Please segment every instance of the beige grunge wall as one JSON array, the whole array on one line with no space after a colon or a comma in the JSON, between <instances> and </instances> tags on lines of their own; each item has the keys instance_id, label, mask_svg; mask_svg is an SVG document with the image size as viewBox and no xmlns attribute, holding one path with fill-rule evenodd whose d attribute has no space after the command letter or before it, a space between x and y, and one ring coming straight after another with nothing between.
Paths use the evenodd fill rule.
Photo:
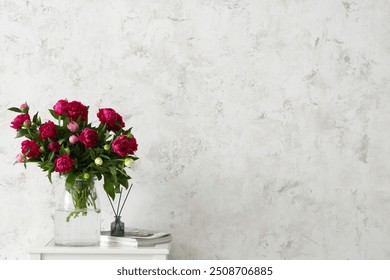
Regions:
<instances>
[{"instance_id":1,"label":"beige grunge wall","mask_svg":"<svg viewBox=\"0 0 390 280\"><path fill-rule=\"evenodd\" d=\"M9 125L14 115L5 109L28 100L32 111L39 111L49 118L47 111L58 99L80 100L91 107L90 118L95 119L96 110L101 107L112 107L122 114L138 139L140 160L132 172L135 186L123 215L126 225L168 231L174 235L172 259L390 259L390 93L390 29L388 1L284 1L280 0L256 1L124 1L5 1L0 1L0 203L0 259L26 259L26 248L52 238L55 197L61 189L61 182L51 186L37 167L11 166L20 144ZM100 191L103 208L103 227L107 228L113 217L105 195Z\"/></svg>"}]
</instances>

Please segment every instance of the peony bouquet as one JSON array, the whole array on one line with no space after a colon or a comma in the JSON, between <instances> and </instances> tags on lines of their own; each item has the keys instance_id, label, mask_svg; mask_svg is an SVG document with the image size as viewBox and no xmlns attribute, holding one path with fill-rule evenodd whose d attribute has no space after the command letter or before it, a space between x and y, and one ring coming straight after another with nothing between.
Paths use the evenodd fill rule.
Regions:
<instances>
[{"instance_id":1,"label":"peony bouquet","mask_svg":"<svg viewBox=\"0 0 390 280\"><path fill-rule=\"evenodd\" d=\"M69 192L76 186L76 182L81 180L88 181L95 178L104 180L104 191L114 200L116 194L121 192L121 186L129 188L128 180L132 178L126 173L126 167L131 167L134 161L138 159L134 154L137 149L137 142L130 129L126 129L122 117L114 109L108 108L99 109L97 115L100 122L97 127L88 122L89 108L78 101L59 100L49 111L53 117L56 123L50 120L43 123L37 112L31 119L29 112L29 106L25 102L19 108L15 107L8 110L19 113L11 123L11 127L17 131L16 138L28 138L21 143L21 151L16 157L16 163L24 163L25 167L27 163L37 163L40 168L47 173L48 178L51 182L52 173L56 172L66 177L65 189ZM75 208L86 208L86 204L91 202L86 199L87 195L79 193L73 197Z\"/></svg>"}]
</instances>

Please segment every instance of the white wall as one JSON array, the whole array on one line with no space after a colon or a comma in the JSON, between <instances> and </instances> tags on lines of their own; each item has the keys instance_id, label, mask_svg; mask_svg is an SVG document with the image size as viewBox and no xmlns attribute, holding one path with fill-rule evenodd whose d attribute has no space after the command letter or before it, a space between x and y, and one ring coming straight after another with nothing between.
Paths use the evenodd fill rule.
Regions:
<instances>
[{"instance_id":1,"label":"white wall","mask_svg":"<svg viewBox=\"0 0 390 280\"><path fill-rule=\"evenodd\" d=\"M49 118L47 110L59 99L79 100L90 105L92 119L99 107L113 107L124 116L126 124L133 126L139 142L139 162L133 173L135 187L124 213L125 225L171 231L174 236L173 259L365 259L390 258L390 105L389 84L390 46L389 1L368 1L211 1L12 1L0 1L0 129L2 133L0 151L0 259L26 259L25 249L52 236L55 195L62 186L51 186L37 167L11 166L20 144L9 125L14 115L5 109L28 100L32 111L39 111ZM112 219L106 198L101 191L103 206L103 226L107 228Z\"/></svg>"}]
</instances>

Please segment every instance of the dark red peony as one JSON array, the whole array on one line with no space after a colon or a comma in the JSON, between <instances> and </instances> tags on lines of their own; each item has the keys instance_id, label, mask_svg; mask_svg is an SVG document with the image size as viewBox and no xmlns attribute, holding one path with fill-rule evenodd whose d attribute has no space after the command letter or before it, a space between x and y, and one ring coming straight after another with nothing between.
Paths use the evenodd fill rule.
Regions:
<instances>
[{"instance_id":1,"label":"dark red peony","mask_svg":"<svg viewBox=\"0 0 390 280\"><path fill-rule=\"evenodd\" d=\"M67 113L68 107L68 101L66 100L59 100L53 107L53 109L57 115L63 115Z\"/></svg>"},{"instance_id":2,"label":"dark red peony","mask_svg":"<svg viewBox=\"0 0 390 280\"><path fill-rule=\"evenodd\" d=\"M96 145L98 141L98 134L96 130L88 128L85 128L79 136L78 139L82 144L84 144L87 149L92 147L96 146Z\"/></svg>"},{"instance_id":3,"label":"dark red peony","mask_svg":"<svg viewBox=\"0 0 390 280\"><path fill-rule=\"evenodd\" d=\"M111 131L117 131L122 128L125 127L125 123L123 121L122 116L117 113L114 109L108 108L102 108L104 109L99 109L97 116L99 119L101 123L106 124L107 129Z\"/></svg>"},{"instance_id":4,"label":"dark red peony","mask_svg":"<svg viewBox=\"0 0 390 280\"><path fill-rule=\"evenodd\" d=\"M87 107L80 102L76 101L71 101L73 102L69 102L67 108L67 115L70 120L77 121L80 117L81 121L86 121L88 115L88 111Z\"/></svg>"},{"instance_id":5,"label":"dark red peony","mask_svg":"<svg viewBox=\"0 0 390 280\"><path fill-rule=\"evenodd\" d=\"M61 173L65 173L71 171L72 169L73 164L75 160L70 157L66 154L63 154L54 160L55 166L56 164L55 171Z\"/></svg>"},{"instance_id":6,"label":"dark red peony","mask_svg":"<svg viewBox=\"0 0 390 280\"><path fill-rule=\"evenodd\" d=\"M56 152L60 150L60 144L57 142L53 142L48 144L48 148L52 151Z\"/></svg>"},{"instance_id":7,"label":"dark red peony","mask_svg":"<svg viewBox=\"0 0 390 280\"><path fill-rule=\"evenodd\" d=\"M133 137L129 139L127 136L120 136L114 140L112 144L112 150L119 155L124 157L128 155L129 154L135 154L133 153L137 150L138 146L135 138Z\"/></svg>"},{"instance_id":8,"label":"dark red peony","mask_svg":"<svg viewBox=\"0 0 390 280\"><path fill-rule=\"evenodd\" d=\"M134 154L135 150L136 152L138 148L138 145L135 137L133 137L129 139L130 141L130 154Z\"/></svg>"},{"instance_id":9,"label":"dark red peony","mask_svg":"<svg viewBox=\"0 0 390 280\"><path fill-rule=\"evenodd\" d=\"M35 158L39 156L41 151L40 152L40 148L35 140L26 140L22 142L21 145L22 154L26 155L26 157L31 158Z\"/></svg>"},{"instance_id":10,"label":"dark red peony","mask_svg":"<svg viewBox=\"0 0 390 280\"><path fill-rule=\"evenodd\" d=\"M11 128L13 128L17 130L21 130L20 129L23 125L24 122L30 123L31 122L29 114L21 114L17 116L16 116L14 120L11 123Z\"/></svg>"},{"instance_id":11,"label":"dark red peony","mask_svg":"<svg viewBox=\"0 0 390 280\"><path fill-rule=\"evenodd\" d=\"M52 121L48 121L39 127L39 129L40 139L44 140L45 139L49 139L47 138L53 139L57 136L58 132L55 125Z\"/></svg>"}]
</instances>

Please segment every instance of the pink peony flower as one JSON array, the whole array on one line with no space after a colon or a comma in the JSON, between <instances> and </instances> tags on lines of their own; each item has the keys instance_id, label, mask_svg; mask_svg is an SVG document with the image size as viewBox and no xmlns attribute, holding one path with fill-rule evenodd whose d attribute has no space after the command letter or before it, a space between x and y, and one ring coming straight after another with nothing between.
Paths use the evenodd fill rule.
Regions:
<instances>
[{"instance_id":1,"label":"pink peony flower","mask_svg":"<svg viewBox=\"0 0 390 280\"><path fill-rule=\"evenodd\" d=\"M24 123L25 122L31 123L30 116L27 114L21 114L17 116L16 116L14 120L11 123L11 128L13 128L17 130L17 131L20 130Z\"/></svg>"},{"instance_id":2,"label":"pink peony flower","mask_svg":"<svg viewBox=\"0 0 390 280\"><path fill-rule=\"evenodd\" d=\"M23 113L27 113L29 109L29 105L28 107L27 103L24 103L20 105L20 109Z\"/></svg>"},{"instance_id":3,"label":"pink peony flower","mask_svg":"<svg viewBox=\"0 0 390 280\"><path fill-rule=\"evenodd\" d=\"M35 140L26 140L21 143L21 144L22 153L27 156L25 157L31 158L35 158L39 156L41 152L40 148Z\"/></svg>"},{"instance_id":4,"label":"pink peony flower","mask_svg":"<svg viewBox=\"0 0 390 280\"><path fill-rule=\"evenodd\" d=\"M73 102L69 102L67 108L67 115L70 120L77 121L80 117L81 121L86 121L88 115L88 111L87 107L80 102L76 101L71 101Z\"/></svg>"},{"instance_id":5,"label":"pink peony flower","mask_svg":"<svg viewBox=\"0 0 390 280\"><path fill-rule=\"evenodd\" d=\"M56 166L55 169L55 171L60 173L64 173L68 172L72 170L73 164L75 160L70 157L66 154L63 154L55 159L54 162Z\"/></svg>"},{"instance_id":6,"label":"pink peony flower","mask_svg":"<svg viewBox=\"0 0 390 280\"><path fill-rule=\"evenodd\" d=\"M102 108L104 109L99 109L97 116L99 119L101 123L106 124L107 129L111 131L117 131L122 128L125 127L125 123L123 121L122 116L117 113L114 109L108 108Z\"/></svg>"},{"instance_id":7,"label":"pink peony flower","mask_svg":"<svg viewBox=\"0 0 390 280\"><path fill-rule=\"evenodd\" d=\"M69 138L69 142L72 144L74 144L78 142L79 140L79 138L75 135L71 135Z\"/></svg>"},{"instance_id":8,"label":"pink peony flower","mask_svg":"<svg viewBox=\"0 0 390 280\"><path fill-rule=\"evenodd\" d=\"M48 121L39 127L39 129L40 139L44 140L45 139L49 139L47 138L53 139L57 136L58 132L55 125L52 121Z\"/></svg>"},{"instance_id":9,"label":"pink peony flower","mask_svg":"<svg viewBox=\"0 0 390 280\"><path fill-rule=\"evenodd\" d=\"M67 126L67 127L70 131L75 132L79 129L79 126L77 122L73 121L71 121Z\"/></svg>"},{"instance_id":10,"label":"pink peony flower","mask_svg":"<svg viewBox=\"0 0 390 280\"><path fill-rule=\"evenodd\" d=\"M29 120L25 120L23 123L23 127L28 128L26 127L30 127L31 123L31 121Z\"/></svg>"},{"instance_id":11,"label":"pink peony flower","mask_svg":"<svg viewBox=\"0 0 390 280\"><path fill-rule=\"evenodd\" d=\"M138 146L135 138L133 137L129 139L127 136L119 136L113 141L112 146L112 150L119 155L124 157L128 155L129 154L135 154L133 153L137 150Z\"/></svg>"},{"instance_id":12,"label":"pink peony flower","mask_svg":"<svg viewBox=\"0 0 390 280\"><path fill-rule=\"evenodd\" d=\"M82 144L84 144L87 149L92 147L96 146L96 145L98 141L98 134L94 129L86 128L85 128L80 135L78 139Z\"/></svg>"},{"instance_id":13,"label":"pink peony flower","mask_svg":"<svg viewBox=\"0 0 390 280\"><path fill-rule=\"evenodd\" d=\"M59 115L63 115L67 113L68 107L68 101L66 100L59 100L53 107L55 114Z\"/></svg>"},{"instance_id":14,"label":"pink peony flower","mask_svg":"<svg viewBox=\"0 0 390 280\"><path fill-rule=\"evenodd\" d=\"M48 144L48 148L52 151L56 152L60 150L60 144L57 142L53 142Z\"/></svg>"},{"instance_id":15,"label":"pink peony flower","mask_svg":"<svg viewBox=\"0 0 390 280\"><path fill-rule=\"evenodd\" d=\"M20 163L24 162L24 158L25 159L23 155L23 154L20 153L16 155L16 161Z\"/></svg>"}]
</instances>

